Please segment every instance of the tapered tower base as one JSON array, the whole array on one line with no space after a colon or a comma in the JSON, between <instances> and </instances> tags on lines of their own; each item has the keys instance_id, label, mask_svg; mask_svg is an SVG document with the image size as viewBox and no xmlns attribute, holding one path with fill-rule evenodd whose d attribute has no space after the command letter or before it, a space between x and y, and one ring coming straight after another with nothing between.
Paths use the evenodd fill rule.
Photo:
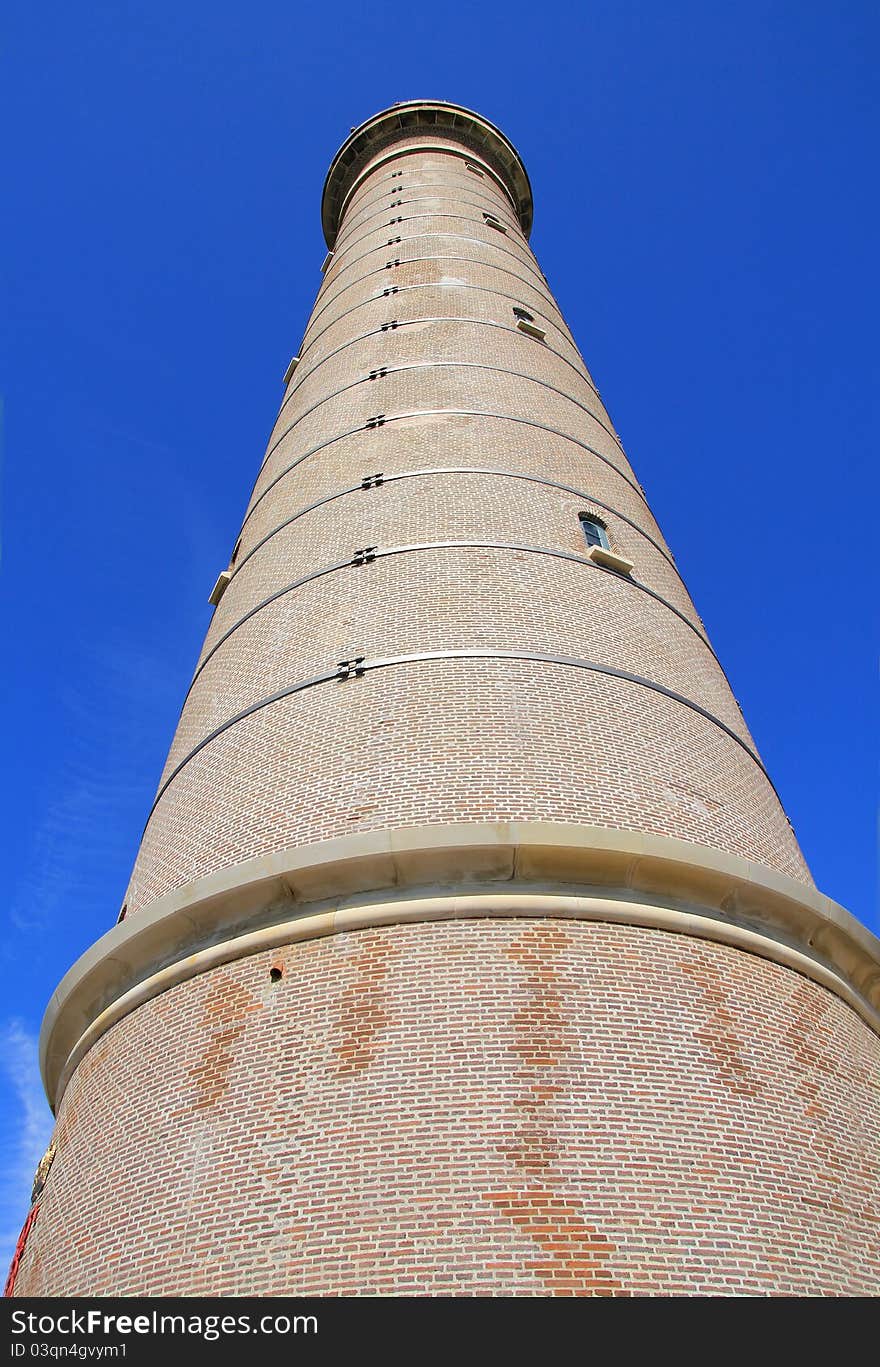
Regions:
<instances>
[{"instance_id":1,"label":"tapered tower base","mask_svg":"<svg viewBox=\"0 0 880 1367\"><path fill-rule=\"evenodd\" d=\"M256 862L165 900L153 913L112 931L63 983L47 1019L44 1046L49 1086L65 1089L59 1111L59 1158L42 1211L38 1256L23 1259L16 1290L28 1295L363 1294L875 1294L880 1288L878 1225L876 976L868 933L826 899L779 874L678 841L524 823L357 837Z\"/></svg>"}]
</instances>

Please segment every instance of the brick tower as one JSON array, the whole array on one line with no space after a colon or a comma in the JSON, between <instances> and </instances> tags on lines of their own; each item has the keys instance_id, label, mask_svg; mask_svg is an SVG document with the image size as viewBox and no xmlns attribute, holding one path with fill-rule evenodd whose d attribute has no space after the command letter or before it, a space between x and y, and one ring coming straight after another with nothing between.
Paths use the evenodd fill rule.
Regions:
<instances>
[{"instance_id":1,"label":"brick tower","mask_svg":"<svg viewBox=\"0 0 880 1367\"><path fill-rule=\"evenodd\" d=\"M638 481L528 243L533 204L526 170L506 136L481 116L446 102L411 101L384 111L353 131L329 168L321 212L330 255L230 562L212 591L213 616L148 821L120 921L67 974L51 1001L43 1032L44 1079L59 1120L16 1270L15 1295L878 1293L878 941L815 887L775 791Z\"/></svg>"}]
</instances>

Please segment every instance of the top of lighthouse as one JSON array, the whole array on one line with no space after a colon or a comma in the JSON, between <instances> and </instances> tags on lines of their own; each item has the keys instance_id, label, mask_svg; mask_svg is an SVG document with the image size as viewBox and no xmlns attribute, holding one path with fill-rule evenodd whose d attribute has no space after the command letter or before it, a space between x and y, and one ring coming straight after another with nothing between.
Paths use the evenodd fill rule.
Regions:
<instances>
[{"instance_id":1,"label":"top of lighthouse","mask_svg":"<svg viewBox=\"0 0 880 1367\"><path fill-rule=\"evenodd\" d=\"M430 150L436 137L443 138L445 151L450 136L473 153L483 167L496 177L511 201L526 235L531 229L533 210L531 186L523 163L513 145L497 127L480 115L460 105L438 100L412 100L396 104L376 114L353 130L333 159L324 186L322 201L322 227L328 246L333 249L339 224L347 202L367 166L372 165L384 149L402 138L420 140L415 144L409 142L409 150Z\"/></svg>"}]
</instances>

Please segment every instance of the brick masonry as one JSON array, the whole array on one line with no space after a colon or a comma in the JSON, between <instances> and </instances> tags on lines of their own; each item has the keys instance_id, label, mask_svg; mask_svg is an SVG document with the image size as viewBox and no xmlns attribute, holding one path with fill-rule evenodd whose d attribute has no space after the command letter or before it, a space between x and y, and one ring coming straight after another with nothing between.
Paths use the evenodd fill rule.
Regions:
<instances>
[{"instance_id":1,"label":"brick masonry","mask_svg":"<svg viewBox=\"0 0 880 1367\"><path fill-rule=\"evenodd\" d=\"M484 1295L877 1294L880 1290L880 1204L878 1200L876 1038L837 997L787 969L729 948L659 931L565 921L486 920L397 926L335 936L240 960L170 990L118 1024L87 1054L61 1102L55 1159L17 1281L19 1294L387 1294Z\"/></svg>"},{"instance_id":2,"label":"brick masonry","mask_svg":"<svg viewBox=\"0 0 880 1367\"><path fill-rule=\"evenodd\" d=\"M879 1291L876 1037L839 999L796 973L741 951L656 930L527 918L377 927L255 954L175 986L119 1021L83 1057L60 1104L56 1158L18 1272L15 1294L870 1294ZM669 836L754 860L812 887L809 871L642 488L502 187L464 165L473 140L433 127L379 148L350 201L231 556L233 576L207 633L125 899L128 918L190 881L261 855L357 832L459 822L550 821ZM638 676L682 695L685 703L626 679L532 659L420 660L258 704L352 655L376 657L473 648L573 657ZM634 564L629 578L590 563L578 513L600 515L613 550ZM529 310L546 341L518 331L513 308ZM351 554L365 545L398 552L355 567Z\"/></svg>"},{"instance_id":3,"label":"brick masonry","mask_svg":"<svg viewBox=\"0 0 880 1367\"><path fill-rule=\"evenodd\" d=\"M502 188L469 172L458 149L404 152L420 139L401 139L398 156L365 175L350 200L242 526L231 582L215 613L162 778L165 789L150 820L125 900L128 915L194 878L257 853L380 826L514 817L559 820L668 834L759 860L807 882L810 876L768 779L730 737L697 714L629 683L533 663L417 664L369 676L356 692L328 685L256 713L186 759L217 727L259 701L352 655L382 656L476 647L579 657L662 684L701 706L751 744L741 713L602 402ZM578 513L599 513L613 549L634 565L631 581L589 563ZM419 547L357 569L348 563L358 547ZM517 331L514 307L525 307L547 331L546 344ZM361 479L378 472L413 476L363 490ZM448 541L501 543L488 546L430 547ZM483 213L494 215L506 231L487 226Z\"/></svg>"}]
</instances>

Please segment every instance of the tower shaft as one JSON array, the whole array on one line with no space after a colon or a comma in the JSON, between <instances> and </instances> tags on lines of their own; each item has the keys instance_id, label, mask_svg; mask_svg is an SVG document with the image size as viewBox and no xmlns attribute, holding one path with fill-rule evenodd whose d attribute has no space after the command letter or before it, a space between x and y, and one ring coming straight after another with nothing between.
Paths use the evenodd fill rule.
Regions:
<instances>
[{"instance_id":1,"label":"tower shaft","mask_svg":"<svg viewBox=\"0 0 880 1367\"><path fill-rule=\"evenodd\" d=\"M15 1283L22 1294L667 1294L713 1292L867 1293L878 1289L876 1111L877 941L816 890L778 797L621 441L527 241L533 205L526 171L505 136L477 114L437 102L409 102L357 128L330 167L322 206L330 256L227 570L147 824L119 925L70 971L51 1003L42 1041L47 1089L59 1108L55 1158ZM835 1160L817 1173L819 1148Z\"/></svg>"}]
</instances>

